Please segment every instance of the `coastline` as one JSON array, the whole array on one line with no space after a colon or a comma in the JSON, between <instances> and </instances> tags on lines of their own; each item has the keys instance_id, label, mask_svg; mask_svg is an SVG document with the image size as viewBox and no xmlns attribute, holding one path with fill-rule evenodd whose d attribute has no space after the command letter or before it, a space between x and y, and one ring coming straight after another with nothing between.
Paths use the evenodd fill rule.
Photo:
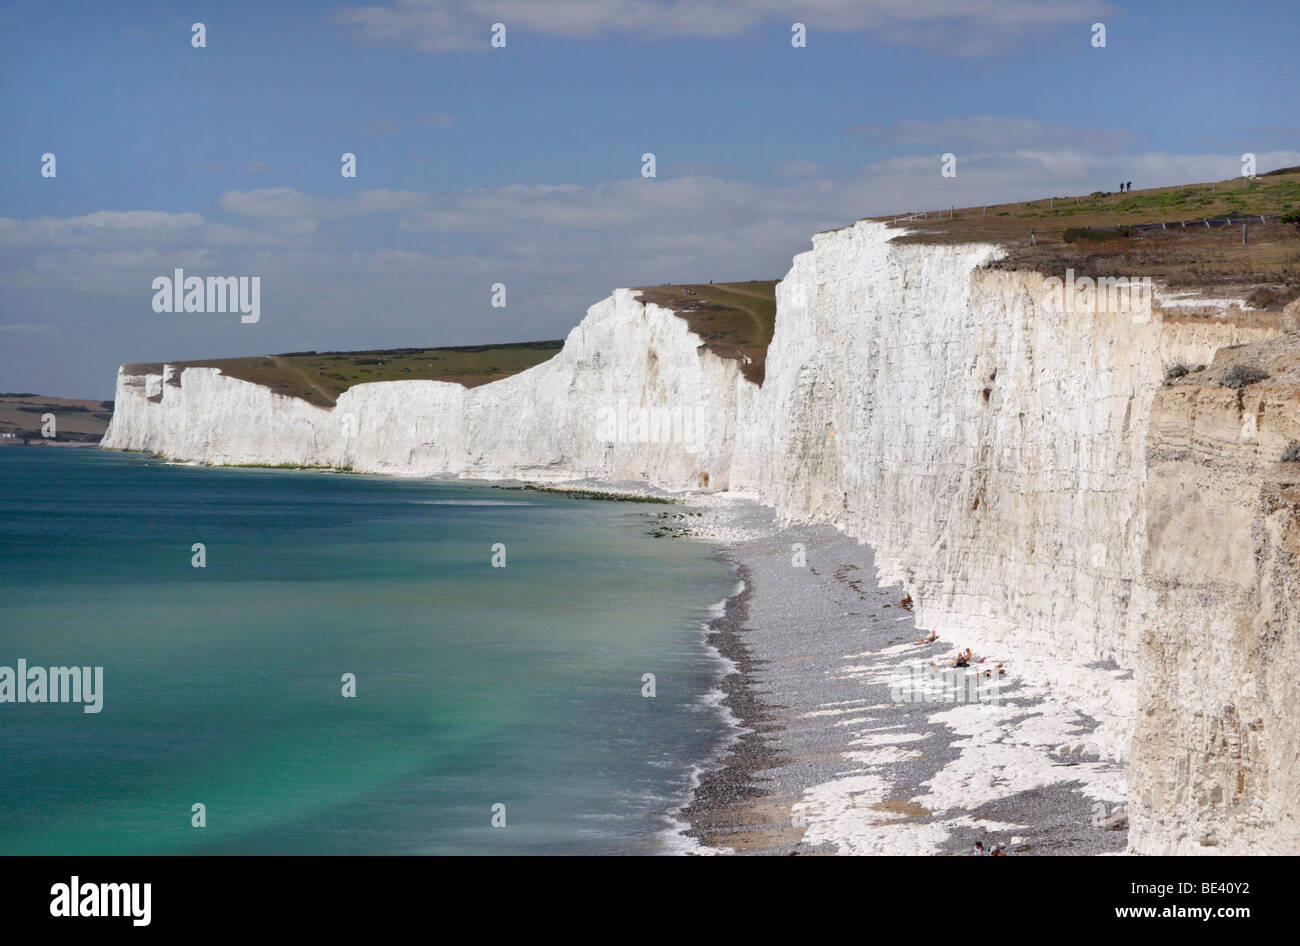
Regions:
<instances>
[{"instance_id":1,"label":"coastline","mask_svg":"<svg viewBox=\"0 0 1300 946\"><path fill-rule=\"evenodd\" d=\"M703 501L705 534L712 536L744 585L709 625L708 640L734 668L721 682L722 706L736 718L738 735L700 776L692 798L680 811L684 835L697 839L703 853L794 855L827 854L963 854L978 840L1016 854L1117 854L1127 847L1124 761L1096 751L1089 737L1104 725L1046 679L1043 666L1004 648L987 654L986 668L1002 662L1009 671L994 687L991 677L932 692L915 685L935 663L970 645L985 656L977 638L944 633L932 645L915 645L925 632L917 628L901 586L878 586L873 550L829 525L779 524L771 510L750 499L718 496ZM795 566L797 545L805 547L806 564Z\"/></svg>"},{"instance_id":2,"label":"coastline","mask_svg":"<svg viewBox=\"0 0 1300 946\"><path fill-rule=\"evenodd\" d=\"M697 769L694 786L680 805L667 812L671 834L690 843L673 854L964 854L977 839L1017 854L1115 854L1126 848L1124 759L1091 753L1092 735L1115 724L1088 716L1099 701L1071 701L1070 688L1088 689L1095 679L1054 669L1002 646L986 652L977 635L944 633L933 645L915 646L922 635L910 610L899 607L905 588L877 584L873 549L828 524L779 523L773 510L752 497L733 494L672 493L637 483L586 479L563 484L573 498L661 497L680 505L681 533L712 544L733 569L739 585L704 628L705 641L718 655L723 674L708 697L734 730ZM1010 669L995 703L898 699L894 692L931 661L940 661L968 645ZM434 477L510 490L529 488L524 480ZM1084 668L1097 678L1115 674L1114 668ZM793 565L795 546L804 547L805 565Z\"/></svg>"}]
</instances>

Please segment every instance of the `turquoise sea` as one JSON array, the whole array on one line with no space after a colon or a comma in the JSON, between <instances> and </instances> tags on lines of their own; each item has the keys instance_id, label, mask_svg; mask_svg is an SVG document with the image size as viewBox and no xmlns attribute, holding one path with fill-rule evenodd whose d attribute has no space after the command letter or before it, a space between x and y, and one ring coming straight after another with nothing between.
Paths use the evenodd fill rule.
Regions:
<instances>
[{"instance_id":1,"label":"turquoise sea","mask_svg":"<svg viewBox=\"0 0 1300 946\"><path fill-rule=\"evenodd\" d=\"M0 666L103 666L103 712L87 715L79 704L0 703L0 852L11 854L384 854L653 853L674 850L667 813L686 798L693 768L718 751L728 728L706 698L718 681L719 662L705 644L700 623L734 586L734 577L704 542L650 537L652 517L673 506L580 500L484 485L310 472L172 466L139 456L84 449L0 447ZM344 673L356 675L356 698L342 696ZM492 568L494 543L505 544L506 567ZM206 568L192 567L194 543L205 545ZM206 827L192 827L194 804L205 805ZM656 696L641 696L646 673L655 675ZM504 827L492 826L496 805L504 805Z\"/></svg>"}]
</instances>

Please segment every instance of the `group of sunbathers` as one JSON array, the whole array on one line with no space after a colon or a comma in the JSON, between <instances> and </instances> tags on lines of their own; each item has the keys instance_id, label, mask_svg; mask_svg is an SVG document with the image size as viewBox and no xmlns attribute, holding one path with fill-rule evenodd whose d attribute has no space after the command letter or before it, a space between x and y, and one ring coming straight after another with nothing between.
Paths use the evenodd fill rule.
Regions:
<instances>
[{"instance_id":1,"label":"group of sunbathers","mask_svg":"<svg viewBox=\"0 0 1300 946\"><path fill-rule=\"evenodd\" d=\"M976 657L970 647L959 652L956 656L942 661L944 666L958 668L968 668L973 664L983 664L988 659L984 657ZM984 669L984 676L988 677L1005 675L1006 671L1002 663L997 663L994 667ZM925 645L935 642L938 638L937 631L933 629L928 636L916 641L914 645ZM941 669L938 663L931 661L929 665L936 669Z\"/></svg>"}]
</instances>

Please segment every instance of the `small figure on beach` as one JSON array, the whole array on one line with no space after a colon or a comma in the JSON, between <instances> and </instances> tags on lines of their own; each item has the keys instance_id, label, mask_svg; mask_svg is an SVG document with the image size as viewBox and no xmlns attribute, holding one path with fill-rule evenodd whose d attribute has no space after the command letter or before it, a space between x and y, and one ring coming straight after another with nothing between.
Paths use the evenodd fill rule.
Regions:
<instances>
[{"instance_id":1,"label":"small figure on beach","mask_svg":"<svg viewBox=\"0 0 1300 946\"><path fill-rule=\"evenodd\" d=\"M912 610L913 604L913 600L910 594L908 594L898 602L899 606L907 610Z\"/></svg>"},{"instance_id":2,"label":"small figure on beach","mask_svg":"<svg viewBox=\"0 0 1300 946\"><path fill-rule=\"evenodd\" d=\"M917 645L922 645L934 642L937 638L937 630L932 630L929 636L914 642Z\"/></svg>"},{"instance_id":3,"label":"small figure on beach","mask_svg":"<svg viewBox=\"0 0 1300 946\"><path fill-rule=\"evenodd\" d=\"M981 841L977 841L971 851L971 856L983 856L985 852L983 844Z\"/></svg>"}]
</instances>

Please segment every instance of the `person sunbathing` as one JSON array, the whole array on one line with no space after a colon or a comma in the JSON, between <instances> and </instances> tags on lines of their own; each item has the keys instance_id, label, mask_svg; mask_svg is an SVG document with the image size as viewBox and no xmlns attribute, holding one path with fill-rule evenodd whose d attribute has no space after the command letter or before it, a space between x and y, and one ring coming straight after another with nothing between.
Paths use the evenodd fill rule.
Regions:
<instances>
[{"instance_id":1,"label":"person sunbathing","mask_svg":"<svg viewBox=\"0 0 1300 946\"><path fill-rule=\"evenodd\" d=\"M930 643L937 640L937 630L932 630L929 636L914 642L917 645L922 645Z\"/></svg>"}]
</instances>

